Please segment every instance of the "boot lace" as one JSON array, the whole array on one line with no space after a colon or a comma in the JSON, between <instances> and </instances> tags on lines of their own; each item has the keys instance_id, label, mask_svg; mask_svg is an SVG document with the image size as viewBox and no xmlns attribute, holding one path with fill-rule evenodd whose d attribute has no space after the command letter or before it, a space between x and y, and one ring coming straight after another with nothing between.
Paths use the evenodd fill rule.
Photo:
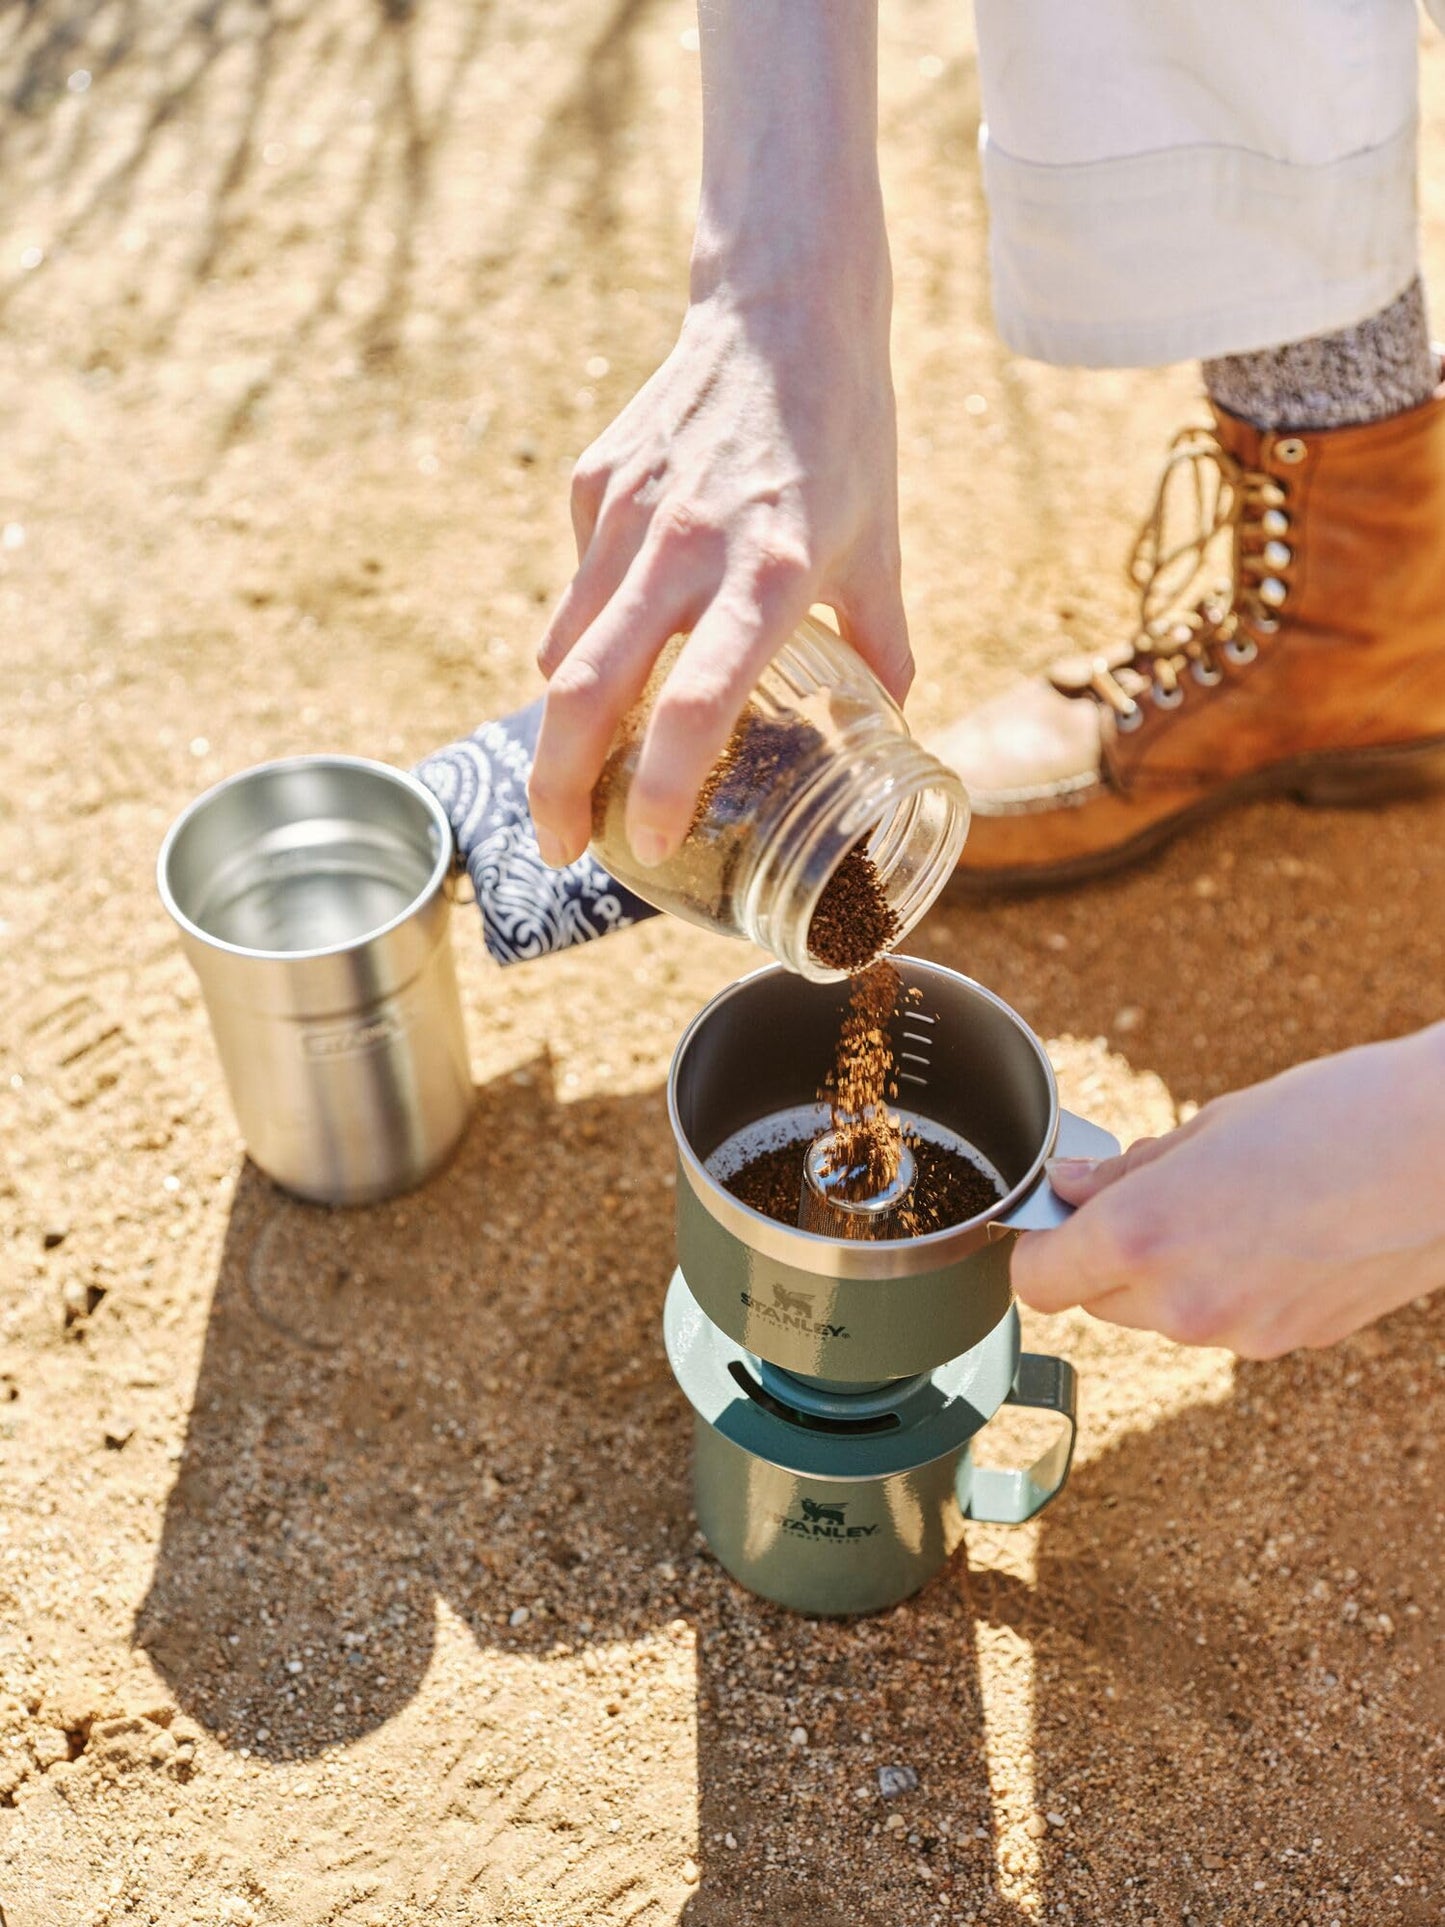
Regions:
<instances>
[{"instance_id":1,"label":"boot lace","mask_svg":"<svg viewBox=\"0 0 1445 1927\"><path fill-rule=\"evenodd\" d=\"M1171 445L1154 500L1133 549L1128 571L1140 594L1139 630L1131 640L1090 660L1086 687L1113 710L1120 730L1136 729L1144 718L1140 699L1147 695L1161 709L1175 708L1184 700L1187 676L1205 688L1222 682L1226 663L1239 668L1256 658L1260 640L1276 633L1289 586L1285 573L1293 560L1286 491L1272 476L1243 466L1207 427L1182 429ZM1205 587L1223 548L1226 573ZM1075 674L1057 684L1075 694L1082 685Z\"/></svg>"}]
</instances>

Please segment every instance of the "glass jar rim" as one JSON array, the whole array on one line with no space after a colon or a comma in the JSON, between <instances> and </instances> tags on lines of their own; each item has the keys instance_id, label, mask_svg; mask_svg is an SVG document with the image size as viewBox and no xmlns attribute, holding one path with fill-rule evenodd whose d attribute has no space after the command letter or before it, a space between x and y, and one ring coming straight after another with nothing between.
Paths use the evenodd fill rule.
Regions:
<instances>
[{"instance_id":1,"label":"glass jar rim","mask_svg":"<svg viewBox=\"0 0 1445 1927\"><path fill-rule=\"evenodd\" d=\"M866 780L860 782L857 764L829 767L795 793L760 845L738 893L746 933L799 975L816 982L837 983L877 960L884 950L848 969L824 964L811 953L807 942L818 903L849 852L863 839L875 845L881 827L884 840L932 794L942 805L937 838L900 896L887 895L898 926L888 949L902 941L932 905L952 874L967 835L969 809L966 791L958 775L908 735L889 736L868 745ZM884 863L879 874L885 886L909 840L904 828L893 863Z\"/></svg>"}]
</instances>

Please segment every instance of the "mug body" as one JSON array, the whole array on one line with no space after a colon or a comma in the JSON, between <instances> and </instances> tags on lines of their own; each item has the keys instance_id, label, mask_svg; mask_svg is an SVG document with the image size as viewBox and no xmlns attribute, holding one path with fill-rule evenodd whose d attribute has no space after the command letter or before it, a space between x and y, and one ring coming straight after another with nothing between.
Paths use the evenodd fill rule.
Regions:
<instances>
[{"instance_id":1,"label":"mug body","mask_svg":"<svg viewBox=\"0 0 1445 1927\"><path fill-rule=\"evenodd\" d=\"M792 1609L822 1616L873 1612L908 1597L934 1577L958 1542L964 1527L959 1495L971 1439L1010 1396L1020 1365L1019 1322L1012 1307L978 1346L930 1371L860 1391L798 1379L749 1352L712 1323L678 1269L666 1297L663 1332L670 1366L695 1415L695 1495L699 1527L725 1569L745 1587Z\"/></svg>"},{"instance_id":2,"label":"mug body","mask_svg":"<svg viewBox=\"0 0 1445 1927\"><path fill-rule=\"evenodd\" d=\"M377 762L330 755L294 758L244 771L198 798L170 829L157 864L160 893L198 977L238 1122L253 1160L278 1184L304 1198L337 1206L375 1201L417 1185L448 1158L465 1129L474 1094L449 933L451 830L439 802L415 778Z\"/></svg>"},{"instance_id":3,"label":"mug body","mask_svg":"<svg viewBox=\"0 0 1445 1927\"><path fill-rule=\"evenodd\" d=\"M695 1496L699 1526L722 1566L745 1588L792 1610L819 1616L844 1616L879 1611L919 1591L939 1571L963 1535L963 1520L956 1496L957 1451L889 1476L850 1480L809 1477L752 1455L698 1415L695 1421Z\"/></svg>"},{"instance_id":4,"label":"mug body","mask_svg":"<svg viewBox=\"0 0 1445 1927\"><path fill-rule=\"evenodd\" d=\"M916 1373L971 1349L999 1324L1012 1303L1007 1262L1017 1215L1044 1185L1043 1169L1059 1135L1060 1111L1055 1076L1040 1041L1002 1000L958 973L920 960L894 957L907 992L893 1020L900 1107L959 1136L993 1166L1007 1188L997 1205L967 1222L927 1236L872 1242L839 1240L780 1223L741 1203L716 1173L716 1154L742 1131L814 1103L831 1069L849 987L807 983L776 966L728 987L698 1015L679 1044L669 1076L669 1109L678 1152L677 1235L680 1267L705 1314L740 1345L788 1369L845 1385Z\"/></svg>"}]
</instances>

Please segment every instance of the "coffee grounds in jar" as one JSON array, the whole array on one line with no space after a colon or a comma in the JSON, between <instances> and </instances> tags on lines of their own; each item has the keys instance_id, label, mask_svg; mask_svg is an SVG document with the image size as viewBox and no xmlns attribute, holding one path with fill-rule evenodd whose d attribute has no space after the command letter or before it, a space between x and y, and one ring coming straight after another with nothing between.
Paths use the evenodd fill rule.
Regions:
<instances>
[{"instance_id":1,"label":"coffee grounds in jar","mask_svg":"<svg viewBox=\"0 0 1445 1927\"><path fill-rule=\"evenodd\" d=\"M890 949L900 934L899 920L885 893L879 872L863 841L849 851L826 885L809 924L808 947L810 954L827 967L855 973Z\"/></svg>"},{"instance_id":2,"label":"coffee grounds in jar","mask_svg":"<svg viewBox=\"0 0 1445 1927\"><path fill-rule=\"evenodd\" d=\"M900 1214L893 1236L922 1236L961 1223L989 1209L1002 1195L996 1180L958 1149L912 1133L908 1140L917 1172L905 1214ZM744 1204L786 1225L797 1226L801 1204L804 1162L811 1140L804 1135L758 1154L725 1180L726 1188Z\"/></svg>"},{"instance_id":3,"label":"coffee grounds in jar","mask_svg":"<svg viewBox=\"0 0 1445 1927\"><path fill-rule=\"evenodd\" d=\"M830 754L828 736L805 717L775 714L754 697L744 706L722 753L702 784L684 843L662 865L642 873L634 866L626 833L626 811L636 760L658 694L678 655L681 638L661 653L642 695L623 720L592 794L593 839L598 851L620 879L663 908L705 925L736 926L738 887L756 853L762 800L788 793L803 768L819 768ZM873 860L862 841L849 851L825 886L808 927L809 953L826 967L851 972L872 961L899 938L899 924Z\"/></svg>"},{"instance_id":4,"label":"coffee grounds in jar","mask_svg":"<svg viewBox=\"0 0 1445 1927\"><path fill-rule=\"evenodd\" d=\"M773 792L799 762L819 756L825 743L820 732L803 720L767 716L754 701L746 704L723 751L702 785L686 838L662 867L646 874L652 892L665 889L665 906L706 923L734 923L736 887L755 840L758 797ZM627 851L625 816L633 764L660 682L672 659L664 655L640 703L626 717L593 792L593 834L604 853Z\"/></svg>"}]
</instances>

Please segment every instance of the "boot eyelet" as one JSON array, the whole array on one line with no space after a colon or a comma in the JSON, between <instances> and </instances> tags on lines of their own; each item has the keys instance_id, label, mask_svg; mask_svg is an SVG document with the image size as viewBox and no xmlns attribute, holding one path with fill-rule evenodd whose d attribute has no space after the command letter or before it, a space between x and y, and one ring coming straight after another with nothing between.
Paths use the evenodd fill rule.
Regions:
<instances>
[{"instance_id":1,"label":"boot eyelet","mask_svg":"<svg viewBox=\"0 0 1445 1927\"><path fill-rule=\"evenodd\" d=\"M1287 598L1288 590L1287 585L1276 576L1268 576L1261 581L1256 592L1260 601L1270 608L1275 609L1282 607Z\"/></svg>"},{"instance_id":2,"label":"boot eyelet","mask_svg":"<svg viewBox=\"0 0 1445 1927\"><path fill-rule=\"evenodd\" d=\"M1127 710L1116 711L1116 728L1121 733L1129 733L1137 729L1143 721L1143 710L1137 702L1132 702Z\"/></svg>"},{"instance_id":3,"label":"boot eyelet","mask_svg":"<svg viewBox=\"0 0 1445 1927\"><path fill-rule=\"evenodd\" d=\"M1258 499L1268 510L1277 510L1283 508L1288 498L1285 490L1278 482L1268 481L1258 488Z\"/></svg>"},{"instance_id":4,"label":"boot eyelet","mask_svg":"<svg viewBox=\"0 0 1445 1927\"><path fill-rule=\"evenodd\" d=\"M1261 518L1261 528L1266 536L1272 538L1282 537L1288 533L1290 528L1290 518L1280 507L1269 507Z\"/></svg>"},{"instance_id":5,"label":"boot eyelet","mask_svg":"<svg viewBox=\"0 0 1445 1927\"><path fill-rule=\"evenodd\" d=\"M1252 626L1257 635L1272 637L1278 633L1281 625L1277 619L1257 614L1252 620Z\"/></svg>"},{"instance_id":6,"label":"boot eyelet","mask_svg":"<svg viewBox=\"0 0 1445 1927\"><path fill-rule=\"evenodd\" d=\"M1224 653L1230 662L1236 666L1244 666L1254 661L1258 655L1258 644L1251 637L1231 638L1223 644Z\"/></svg>"},{"instance_id":7,"label":"boot eyelet","mask_svg":"<svg viewBox=\"0 0 1445 1927\"><path fill-rule=\"evenodd\" d=\"M1207 688L1217 686L1223 679L1222 672L1216 667L1210 665L1201 660L1195 660L1191 665L1191 672L1196 682L1201 686Z\"/></svg>"},{"instance_id":8,"label":"boot eyelet","mask_svg":"<svg viewBox=\"0 0 1445 1927\"><path fill-rule=\"evenodd\" d=\"M1184 701L1184 692L1181 686L1176 683L1172 690L1167 690L1157 683L1152 687L1151 696L1156 707L1166 710L1177 708Z\"/></svg>"},{"instance_id":9,"label":"boot eyelet","mask_svg":"<svg viewBox=\"0 0 1445 1927\"><path fill-rule=\"evenodd\" d=\"M1288 437L1275 444L1274 453L1278 460L1289 465L1296 465L1305 459L1307 452L1306 444L1302 439L1295 437Z\"/></svg>"},{"instance_id":10,"label":"boot eyelet","mask_svg":"<svg viewBox=\"0 0 1445 1927\"><path fill-rule=\"evenodd\" d=\"M1269 540L1263 550L1263 561L1273 571L1281 571L1288 567L1293 558L1292 549L1285 543L1278 540Z\"/></svg>"}]
</instances>

